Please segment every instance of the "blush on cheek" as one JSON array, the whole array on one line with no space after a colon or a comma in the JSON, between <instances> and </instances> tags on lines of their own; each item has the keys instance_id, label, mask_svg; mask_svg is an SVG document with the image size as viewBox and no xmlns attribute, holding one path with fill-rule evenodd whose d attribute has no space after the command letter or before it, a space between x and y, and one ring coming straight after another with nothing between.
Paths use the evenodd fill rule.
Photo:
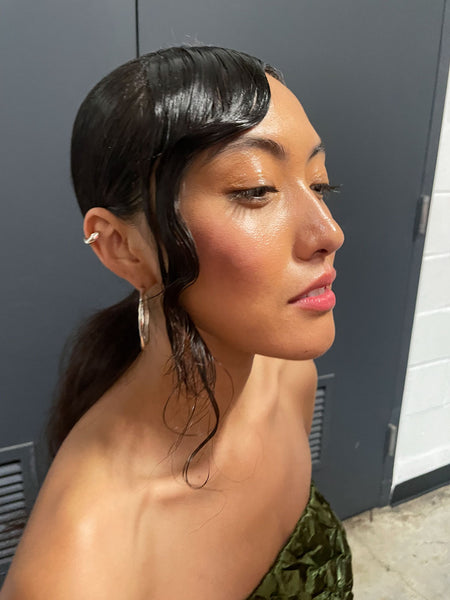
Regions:
<instances>
[{"instance_id":1,"label":"blush on cheek","mask_svg":"<svg viewBox=\"0 0 450 600\"><path fill-rule=\"evenodd\" d=\"M264 269L264 260L267 260L268 245L250 235L242 235L242 231L237 233L230 229L226 230L203 229L192 234L195 240L200 266L200 277L208 275L214 278L219 276L233 277L234 281L239 280L254 280L258 273Z\"/></svg>"}]
</instances>

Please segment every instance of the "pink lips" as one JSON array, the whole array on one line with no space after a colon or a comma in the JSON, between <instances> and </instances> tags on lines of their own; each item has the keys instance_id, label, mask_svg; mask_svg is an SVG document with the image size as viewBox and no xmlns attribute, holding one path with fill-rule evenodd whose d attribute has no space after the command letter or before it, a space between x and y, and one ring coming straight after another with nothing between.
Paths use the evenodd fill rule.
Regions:
<instances>
[{"instance_id":1,"label":"pink lips","mask_svg":"<svg viewBox=\"0 0 450 600\"><path fill-rule=\"evenodd\" d=\"M308 309L322 311L327 311L333 308L337 302L334 294L329 288L336 277L336 273L335 269L333 269L324 273L316 279L303 291L288 302L291 304L295 304L303 308ZM305 297L304 296L311 292L321 288L326 288L322 294Z\"/></svg>"}]
</instances>

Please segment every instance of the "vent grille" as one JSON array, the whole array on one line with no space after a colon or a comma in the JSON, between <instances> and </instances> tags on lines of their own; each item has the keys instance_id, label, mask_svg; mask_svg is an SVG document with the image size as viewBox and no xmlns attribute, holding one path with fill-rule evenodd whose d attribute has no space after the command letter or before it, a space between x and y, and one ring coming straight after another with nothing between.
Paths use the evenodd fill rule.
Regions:
<instances>
[{"instance_id":1,"label":"vent grille","mask_svg":"<svg viewBox=\"0 0 450 600\"><path fill-rule=\"evenodd\" d=\"M21 461L16 461L0 465L0 561L12 559L17 545L23 530L26 517L26 503Z\"/></svg>"},{"instance_id":2,"label":"vent grille","mask_svg":"<svg viewBox=\"0 0 450 600\"><path fill-rule=\"evenodd\" d=\"M311 453L312 464L314 465L320 462L322 451L322 446L324 425L326 388L325 386L317 387L315 402L314 412L311 430L309 437L309 441Z\"/></svg>"},{"instance_id":3,"label":"vent grille","mask_svg":"<svg viewBox=\"0 0 450 600\"><path fill-rule=\"evenodd\" d=\"M332 407L332 401L335 378L334 373L329 373L318 377L318 383L316 391L314 411L309 441L313 471L313 477L319 476L319 471L325 468L329 464L330 458L329 454L330 450L330 426Z\"/></svg>"},{"instance_id":4,"label":"vent grille","mask_svg":"<svg viewBox=\"0 0 450 600\"><path fill-rule=\"evenodd\" d=\"M0 449L0 586L15 552L24 528L28 516L35 499L38 487L35 464L34 446L32 442Z\"/></svg>"}]
</instances>

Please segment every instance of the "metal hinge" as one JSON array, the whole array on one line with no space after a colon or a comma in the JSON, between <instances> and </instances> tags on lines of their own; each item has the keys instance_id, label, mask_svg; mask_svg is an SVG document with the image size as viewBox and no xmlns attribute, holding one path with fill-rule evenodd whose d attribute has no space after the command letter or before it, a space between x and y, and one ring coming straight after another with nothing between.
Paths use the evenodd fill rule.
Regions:
<instances>
[{"instance_id":1,"label":"metal hinge","mask_svg":"<svg viewBox=\"0 0 450 600\"><path fill-rule=\"evenodd\" d=\"M425 235L426 231L429 213L430 201L430 195L421 195L419 202L419 217L417 231L418 235Z\"/></svg>"},{"instance_id":2,"label":"metal hinge","mask_svg":"<svg viewBox=\"0 0 450 600\"><path fill-rule=\"evenodd\" d=\"M388 434L387 455L390 457L394 457L396 445L397 435L398 430L397 426L389 422L388 427Z\"/></svg>"}]
</instances>

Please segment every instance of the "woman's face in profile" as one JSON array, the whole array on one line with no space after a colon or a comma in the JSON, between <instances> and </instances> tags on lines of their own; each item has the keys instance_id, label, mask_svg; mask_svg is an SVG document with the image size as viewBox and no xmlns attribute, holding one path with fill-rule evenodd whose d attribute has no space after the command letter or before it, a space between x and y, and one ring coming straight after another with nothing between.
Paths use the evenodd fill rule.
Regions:
<instances>
[{"instance_id":1,"label":"woman's face in profile","mask_svg":"<svg viewBox=\"0 0 450 600\"><path fill-rule=\"evenodd\" d=\"M299 300L324 273L332 276L334 256L344 239L342 231L332 217L322 195L323 185L328 183L324 152L320 145L320 138L310 123L299 101L284 85L268 75L272 96L269 110L262 122L217 152L207 151L194 160L183 181L180 197L181 212L195 240L200 266L199 279L182 293L180 300L216 357L226 352L260 354L289 359L307 359L322 355L334 340L333 295L327 292L317 300ZM312 287L323 287L323 283Z\"/></svg>"}]
</instances>

